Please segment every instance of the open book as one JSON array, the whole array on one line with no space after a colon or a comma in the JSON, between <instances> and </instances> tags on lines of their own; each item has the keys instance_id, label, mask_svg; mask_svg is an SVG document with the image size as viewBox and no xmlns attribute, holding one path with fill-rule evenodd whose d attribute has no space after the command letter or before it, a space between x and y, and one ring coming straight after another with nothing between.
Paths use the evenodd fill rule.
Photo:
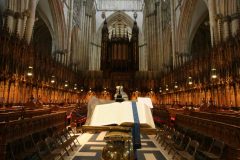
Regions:
<instances>
[{"instance_id":1,"label":"open book","mask_svg":"<svg viewBox=\"0 0 240 160\"><path fill-rule=\"evenodd\" d=\"M90 126L97 126L112 125L131 126L133 125L134 121L132 105L132 101L125 101L120 103L118 102L112 102L114 103L96 105L93 114L91 118ZM139 102L136 102L138 115L139 120L140 124L140 127L147 128L155 128L155 126L150 108L143 103Z\"/></svg>"},{"instance_id":2,"label":"open book","mask_svg":"<svg viewBox=\"0 0 240 160\"><path fill-rule=\"evenodd\" d=\"M137 100L139 102L141 102L148 106L149 108L153 108L153 105L151 99L148 97L138 97Z\"/></svg>"}]
</instances>

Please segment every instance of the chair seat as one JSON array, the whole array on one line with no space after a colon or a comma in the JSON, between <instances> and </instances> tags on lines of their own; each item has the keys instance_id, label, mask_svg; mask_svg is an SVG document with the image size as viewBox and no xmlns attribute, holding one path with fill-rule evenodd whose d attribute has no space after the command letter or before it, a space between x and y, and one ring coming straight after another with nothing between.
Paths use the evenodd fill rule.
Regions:
<instances>
[{"instance_id":1,"label":"chair seat","mask_svg":"<svg viewBox=\"0 0 240 160\"><path fill-rule=\"evenodd\" d=\"M174 149L178 151L183 151L184 149L181 145L173 144L173 149Z\"/></svg>"},{"instance_id":2,"label":"chair seat","mask_svg":"<svg viewBox=\"0 0 240 160\"><path fill-rule=\"evenodd\" d=\"M205 156L211 159L219 159L221 157L219 156L209 152L202 152Z\"/></svg>"},{"instance_id":3,"label":"chair seat","mask_svg":"<svg viewBox=\"0 0 240 160\"><path fill-rule=\"evenodd\" d=\"M184 151L179 151L178 154L183 158L189 160L194 160L195 159L194 156L190 155L188 152Z\"/></svg>"}]
</instances>

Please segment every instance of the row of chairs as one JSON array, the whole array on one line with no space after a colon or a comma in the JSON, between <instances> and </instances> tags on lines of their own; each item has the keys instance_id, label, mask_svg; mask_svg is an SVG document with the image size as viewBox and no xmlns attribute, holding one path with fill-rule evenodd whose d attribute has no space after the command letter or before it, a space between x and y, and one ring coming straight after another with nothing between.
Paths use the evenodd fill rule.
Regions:
<instances>
[{"instance_id":1,"label":"row of chairs","mask_svg":"<svg viewBox=\"0 0 240 160\"><path fill-rule=\"evenodd\" d=\"M200 160L217 159L221 159L223 153L224 145L225 147L224 142L215 139L210 137L208 137L202 136L200 139L200 135L194 136L189 131L185 132L181 132L172 127L170 127L166 125L159 129L156 136L156 140L160 143L160 145L164 147L164 150L169 149L168 152L169 155L172 151L173 153L173 160L177 157L181 159L192 160Z\"/></svg>"},{"instance_id":2,"label":"row of chairs","mask_svg":"<svg viewBox=\"0 0 240 160\"><path fill-rule=\"evenodd\" d=\"M8 144L7 149L7 155L6 159L13 160L52 160L56 158L64 159L64 156L65 152L68 156L70 148L73 152L73 146L77 147L77 143L80 144L78 140L77 139L78 135L75 135L71 128L66 129L65 127L63 130L57 131L57 128L53 127L41 132L39 132L32 134L20 139L18 139Z\"/></svg>"}]
</instances>

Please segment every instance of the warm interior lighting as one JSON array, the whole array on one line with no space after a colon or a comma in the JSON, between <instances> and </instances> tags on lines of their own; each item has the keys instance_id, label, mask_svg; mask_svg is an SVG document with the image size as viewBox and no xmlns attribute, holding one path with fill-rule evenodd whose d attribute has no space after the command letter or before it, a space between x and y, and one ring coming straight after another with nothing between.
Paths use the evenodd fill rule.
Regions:
<instances>
[{"instance_id":1,"label":"warm interior lighting","mask_svg":"<svg viewBox=\"0 0 240 160\"><path fill-rule=\"evenodd\" d=\"M55 83L55 76L52 76L51 78L51 82L52 84Z\"/></svg>"},{"instance_id":2,"label":"warm interior lighting","mask_svg":"<svg viewBox=\"0 0 240 160\"><path fill-rule=\"evenodd\" d=\"M177 89L178 87L177 82L175 82L174 88Z\"/></svg>"},{"instance_id":3,"label":"warm interior lighting","mask_svg":"<svg viewBox=\"0 0 240 160\"><path fill-rule=\"evenodd\" d=\"M213 68L211 70L211 77L212 79L216 79L217 77L216 70L217 69Z\"/></svg>"},{"instance_id":4,"label":"warm interior lighting","mask_svg":"<svg viewBox=\"0 0 240 160\"><path fill-rule=\"evenodd\" d=\"M28 67L27 76L31 77L32 75L33 77L33 72L32 71L33 67L31 66Z\"/></svg>"},{"instance_id":5,"label":"warm interior lighting","mask_svg":"<svg viewBox=\"0 0 240 160\"><path fill-rule=\"evenodd\" d=\"M28 71L27 76L32 76L32 74L33 73L29 72Z\"/></svg>"},{"instance_id":6,"label":"warm interior lighting","mask_svg":"<svg viewBox=\"0 0 240 160\"><path fill-rule=\"evenodd\" d=\"M68 87L68 81L65 81L65 85L63 86Z\"/></svg>"},{"instance_id":7,"label":"warm interior lighting","mask_svg":"<svg viewBox=\"0 0 240 160\"><path fill-rule=\"evenodd\" d=\"M74 90L77 90L77 84L74 84Z\"/></svg>"},{"instance_id":8,"label":"warm interior lighting","mask_svg":"<svg viewBox=\"0 0 240 160\"><path fill-rule=\"evenodd\" d=\"M107 92L107 88L105 87L104 89L104 93L106 93Z\"/></svg>"},{"instance_id":9,"label":"warm interior lighting","mask_svg":"<svg viewBox=\"0 0 240 160\"><path fill-rule=\"evenodd\" d=\"M159 91L161 94L162 92L162 90L160 86Z\"/></svg>"},{"instance_id":10,"label":"warm interior lighting","mask_svg":"<svg viewBox=\"0 0 240 160\"><path fill-rule=\"evenodd\" d=\"M168 85L166 85L166 91L170 90L168 89Z\"/></svg>"},{"instance_id":11,"label":"warm interior lighting","mask_svg":"<svg viewBox=\"0 0 240 160\"><path fill-rule=\"evenodd\" d=\"M83 92L84 90L82 86L81 87L80 91Z\"/></svg>"},{"instance_id":12,"label":"warm interior lighting","mask_svg":"<svg viewBox=\"0 0 240 160\"><path fill-rule=\"evenodd\" d=\"M192 79L192 77L188 77L188 84L191 85L193 84Z\"/></svg>"}]
</instances>

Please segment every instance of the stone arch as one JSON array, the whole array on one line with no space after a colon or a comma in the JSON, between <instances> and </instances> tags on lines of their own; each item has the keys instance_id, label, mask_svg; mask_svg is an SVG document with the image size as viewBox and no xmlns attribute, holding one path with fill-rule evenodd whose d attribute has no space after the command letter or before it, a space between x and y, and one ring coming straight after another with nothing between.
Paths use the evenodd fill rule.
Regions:
<instances>
[{"instance_id":1,"label":"stone arch","mask_svg":"<svg viewBox=\"0 0 240 160\"><path fill-rule=\"evenodd\" d=\"M177 41L176 47L176 51L182 53L188 53L190 48L191 41L196 30L200 24L197 20L201 20L201 19L206 12L208 12L208 8L205 1L203 0L186 0L188 1L183 1L183 4L181 9L180 18L177 31L177 36L176 43ZM197 15L199 16L194 18L193 17ZM203 8L202 6L206 6L206 7ZM201 14L198 13L200 12Z\"/></svg>"},{"instance_id":2,"label":"stone arch","mask_svg":"<svg viewBox=\"0 0 240 160\"><path fill-rule=\"evenodd\" d=\"M198 0L198 1L195 8L196 8L194 12L193 11L193 16L190 27L189 40L189 44L187 50L190 51L191 51L191 48L192 42L195 36L198 29L203 22L207 19L209 19L208 7L207 6L205 2L206 1L200 0ZM209 39L210 37L212 35L209 35ZM210 24L205 24L208 25ZM201 10L198 10L199 9Z\"/></svg>"},{"instance_id":3,"label":"stone arch","mask_svg":"<svg viewBox=\"0 0 240 160\"><path fill-rule=\"evenodd\" d=\"M63 6L62 2L58 0L50 0L52 1L47 1L49 2L49 6L51 10L52 17L53 23L54 32L55 36L55 46L57 50L65 50L67 47L67 30L66 26L64 13Z\"/></svg>"},{"instance_id":4,"label":"stone arch","mask_svg":"<svg viewBox=\"0 0 240 160\"><path fill-rule=\"evenodd\" d=\"M126 24L128 26L132 28L134 21L130 16L125 13L121 11L118 11L112 14L108 17L107 17L106 21L107 20L108 27L110 26L118 20L120 20ZM100 27L99 27L97 31L98 43L101 44L101 35L102 37L101 32L102 34L101 30L102 32L103 22Z\"/></svg>"},{"instance_id":5,"label":"stone arch","mask_svg":"<svg viewBox=\"0 0 240 160\"><path fill-rule=\"evenodd\" d=\"M80 45L78 44L80 44L79 40L80 28L78 26L74 26L72 30L72 31L71 35L72 33L71 40L72 38L71 42L72 40L71 47L71 51L70 62L74 65L79 65L80 61L79 63L80 57L79 59L80 54L79 56L80 52L79 54L80 49Z\"/></svg>"}]
</instances>

